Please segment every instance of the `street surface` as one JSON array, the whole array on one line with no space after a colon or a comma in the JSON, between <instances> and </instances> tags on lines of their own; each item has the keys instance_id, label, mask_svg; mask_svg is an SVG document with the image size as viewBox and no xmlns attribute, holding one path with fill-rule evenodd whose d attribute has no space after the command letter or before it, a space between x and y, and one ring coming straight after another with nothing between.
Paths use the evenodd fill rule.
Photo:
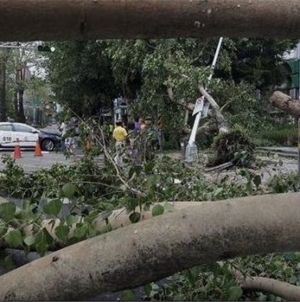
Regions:
<instances>
[{"instance_id":1,"label":"street surface","mask_svg":"<svg viewBox=\"0 0 300 302\"><path fill-rule=\"evenodd\" d=\"M61 163L65 165L69 165L75 162L78 159L82 156L79 152L75 155L68 159L66 157L63 153L59 152L60 153L52 152L42 152L43 156L39 157L35 157L33 151L22 151L22 158L18 159L15 159L15 163L23 167L25 172L28 173L35 171L42 168L50 168L53 164L57 163ZM0 171L4 170L5 165L2 161L2 156L5 154L13 156L13 152L0 151L0 158L1 156L0 165Z\"/></svg>"},{"instance_id":2,"label":"street surface","mask_svg":"<svg viewBox=\"0 0 300 302\"><path fill-rule=\"evenodd\" d=\"M22 158L16 159L16 163L24 168L25 172L28 173L35 171L42 168L50 168L53 164L57 163L61 163L65 165L69 165L74 163L77 160L81 158L83 154L81 150L75 150L75 155L74 155L67 159L65 155L61 152L43 152L43 157L35 157L33 151L22 151ZM274 153L296 157L298 156L298 149L295 147L262 147L257 149L265 152L269 152ZM0 172L2 171L5 165L2 162L1 158L3 154L13 155L13 151L0 151ZM180 158L180 151L172 152L163 152L163 154L168 155L174 158ZM290 170L295 170L297 166L297 158L289 163L294 167Z\"/></svg>"}]
</instances>

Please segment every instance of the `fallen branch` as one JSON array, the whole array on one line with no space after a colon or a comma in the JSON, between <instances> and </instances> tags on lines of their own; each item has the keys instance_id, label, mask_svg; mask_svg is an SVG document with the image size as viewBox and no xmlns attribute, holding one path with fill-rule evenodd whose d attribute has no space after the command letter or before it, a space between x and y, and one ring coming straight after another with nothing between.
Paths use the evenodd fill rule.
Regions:
<instances>
[{"instance_id":1,"label":"fallen branch","mask_svg":"<svg viewBox=\"0 0 300 302\"><path fill-rule=\"evenodd\" d=\"M263 277L255 277L245 276L240 272L234 269L233 274L239 286L244 290L256 291L268 293L282 298L289 301L300 301L300 287L290 284L286 282L280 281L274 279Z\"/></svg>"},{"instance_id":2,"label":"fallen branch","mask_svg":"<svg viewBox=\"0 0 300 302\"><path fill-rule=\"evenodd\" d=\"M281 110L285 111L285 112L295 116L300 116L300 104L299 100L293 100L290 96L283 93L279 91L275 91L269 99L269 102L275 107L276 107Z\"/></svg>"},{"instance_id":3,"label":"fallen branch","mask_svg":"<svg viewBox=\"0 0 300 302\"><path fill-rule=\"evenodd\" d=\"M205 169L204 171L207 172L211 172L216 170L220 171L233 166L233 163L231 162L226 162L228 163L224 163L220 165Z\"/></svg>"},{"instance_id":4,"label":"fallen branch","mask_svg":"<svg viewBox=\"0 0 300 302\"><path fill-rule=\"evenodd\" d=\"M167 277L176 272L201 264L214 262L219 260L260 253L285 252L300 249L300 235L298 231L300 214L299 193L247 197L215 202L203 202L189 208L149 219L70 246L23 266L0 277L0 300L53 300L86 299L97 294L131 288Z\"/></svg>"},{"instance_id":5,"label":"fallen branch","mask_svg":"<svg viewBox=\"0 0 300 302\"><path fill-rule=\"evenodd\" d=\"M187 110L192 111L194 110L195 105L193 103L189 102L188 103L183 99L177 100L174 98L173 89L170 87L168 87L167 90L168 96L171 101L180 105L187 109Z\"/></svg>"},{"instance_id":6,"label":"fallen branch","mask_svg":"<svg viewBox=\"0 0 300 302\"><path fill-rule=\"evenodd\" d=\"M225 133L229 132L227 123L224 117L218 104L217 103L209 93L205 90L203 86L200 85L199 88L200 93L201 93L210 104L212 108L212 114L215 118L217 122L219 130L219 133Z\"/></svg>"}]
</instances>

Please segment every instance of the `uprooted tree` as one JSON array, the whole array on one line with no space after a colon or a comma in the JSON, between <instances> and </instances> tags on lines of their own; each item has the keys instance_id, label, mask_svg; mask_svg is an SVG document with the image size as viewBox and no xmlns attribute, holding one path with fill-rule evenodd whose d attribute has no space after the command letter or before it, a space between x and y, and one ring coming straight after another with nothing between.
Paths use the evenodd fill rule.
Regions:
<instances>
[{"instance_id":1,"label":"uprooted tree","mask_svg":"<svg viewBox=\"0 0 300 302\"><path fill-rule=\"evenodd\" d=\"M201 203L181 210L124 227L66 247L0 277L0 298L4 300L40 300L75 299L86 298L102 292L114 291L133 287L163 278L179 271L201 264L250 254L292 251L300 249L300 241L298 229L300 213L299 193L278 195L265 195L225 201ZM213 36L226 34L232 36L258 36L273 35L274 37L291 36L295 37L300 27L300 20L296 18L298 11L294 9L295 17L291 16L290 6L298 7L298 1L250 1L245 3L238 1L204 1L200 2L180 1L128 1L124 2L90 1L11 1L3 1L3 9L0 13L0 38L7 40L125 37ZM256 279L251 283L248 279L238 277L243 287L256 287L255 281L264 285L260 289L274 290L272 280ZM287 299L299 300L299 288L279 283L289 295L280 294ZM224 130L221 116L216 114L217 119ZM165 11L165 18L156 12L160 10ZM169 31L161 31L166 25ZM157 6L154 11L150 4ZM198 19L203 15L203 20Z\"/></svg>"}]
</instances>

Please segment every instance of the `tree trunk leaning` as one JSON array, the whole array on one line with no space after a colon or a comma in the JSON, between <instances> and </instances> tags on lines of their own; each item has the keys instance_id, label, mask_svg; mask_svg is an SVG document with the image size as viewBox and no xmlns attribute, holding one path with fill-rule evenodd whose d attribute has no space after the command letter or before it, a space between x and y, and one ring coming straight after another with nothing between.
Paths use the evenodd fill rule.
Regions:
<instances>
[{"instance_id":1,"label":"tree trunk leaning","mask_svg":"<svg viewBox=\"0 0 300 302\"><path fill-rule=\"evenodd\" d=\"M300 101L298 100L293 100L290 96L283 93L279 91L275 91L269 100L271 104L272 105L277 108L282 110L289 114L300 117Z\"/></svg>"},{"instance_id":2,"label":"tree trunk leaning","mask_svg":"<svg viewBox=\"0 0 300 302\"><path fill-rule=\"evenodd\" d=\"M299 12L300 14L299 0L254 0L250 1L232 0L221 1L217 0L202 1L178 0L117 0L113 1L103 0L43 0L1 0L0 21L0 41L47 41L78 39L130 39L141 38L145 39L185 37L210 38L223 36L228 37L295 38L299 38L300 26Z\"/></svg>"},{"instance_id":3,"label":"tree trunk leaning","mask_svg":"<svg viewBox=\"0 0 300 302\"><path fill-rule=\"evenodd\" d=\"M215 119L217 123L219 133L227 133L229 132L228 125L223 115L219 106L215 100L213 98L205 89L203 86L199 86L199 90L200 92L210 104L212 108L212 115Z\"/></svg>"},{"instance_id":4,"label":"tree trunk leaning","mask_svg":"<svg viewBox=\"0 0 300 302\"><path fill-rule=\"evenodd\" d=\"M0 60L0 122L6 122L7 120L7 115L6 96L6 62L3 57L1 61L1 57Z\"/></svg>"},{"instance_id":5,"label":"tree trunk leaning","mask_svg":"<svg viewBox=\"0 0 300 302\"><path fill-rule=\"evenodd\" d=\"M152 218L70 246L37 260L0 277L0 300L76 300L85 299L102 293L130 288L161 279L174 273L198 265L235 257L259 253L286 252L300 249L300 233L298 232L300 220L300 193L254 196L214 202L202 202L195 206L176 212Z\"/></svg>"}]
</instances>

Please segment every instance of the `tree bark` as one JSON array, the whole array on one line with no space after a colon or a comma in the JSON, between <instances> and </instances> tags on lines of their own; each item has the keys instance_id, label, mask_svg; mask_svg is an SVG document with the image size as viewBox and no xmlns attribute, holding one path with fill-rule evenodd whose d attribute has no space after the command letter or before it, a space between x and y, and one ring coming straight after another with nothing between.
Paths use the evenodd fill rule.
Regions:
<instances>
[{"instance_id":1,"label":"tree bark","mask_svg":"<svg viewBox=\"0 0 300 302\"><path fill-rule=\"evenodd\" d=\"M279 91L275 91L269 100L272 105L292 115L299 117L300 115L300 101L298 100L293 100L290 96L283 93Z\"/></svg>"},{"instance_id":2,"label":"tree bark","mask_svg":"<svg viewBox=\"0 0 300 302\"><path fill-rule=\"evenodd\" d=\"M19 121L19 114L18 99L18 91L19 90L15 89L14 94L14 108L15 120L18 121Z\"/></svg>"},{"instance_id":3,"label":"tree bark","mask_svg":"<svg viewBox=\"0 0 300 302\"><path fill-rule=\"evenodd\" d=\"M273 279L264 277L256 277L244 276L241 272L234 270L233 273L238 284L243 290L247 290L265 292L278 296L288 301L300 301L300 287L288 283Z\"/></svg>"},{"instance_id":4,"label":"tree bark","mask_svg":"<svg viewBox=\"0 0 300 302\"><path fill-rule=\"evenodd\" d=\"M6 122L7 118L7 114L6 95L6 59L4 58L2 58L0 65L0 121L2 122Z\"/></svg>"},{"instance_id":5,"label":"tree bark","mask_svg":"<svg viewBox=\"0 0 300 302\"><path fill-rule=\"evenodd\" d=\"M41 0L2 0L0 15L0 41L7 41L66 40L71 39L144 38L197 37L208 38L224 36L231 37L292 38L299 38L300 26L300 21L298 17L300 10L299 0L255 0L249 1L231 0L223 1L215 0L199 1L181 0L118 0L114 1L102 0Z\"/></svg>"},{"instance_id":6,"label":"tree bark","mask_svg":"<svg viewBox=\"0 0 300 302\"><path fill-rule=\"evenodd\" d=\"M18 112L18 121L22 123L25 123L24 105L24 91L23 89L19 89L18 92L18 97L19 95L18 102L18 107L19 111Z\"/></svg>"},{"instance_id":7,"label":"tree bark","mask_svg":"<svg viewBox=\"0 0 300 302\"><path fill-rule=\"evenodd\" d=\"M153 281L159 280L176 272L201 264L214 262L219 260L260 253L281 252L300 250L299 219L300 213L299 193L285 194L254 196L215 202L203 202L180 211L163 215L128 226L94 238L83 241L46 256L0 277L0 300L73 300L86 299L97 294L134 287Z\"/></svg>"}]
</instances>

